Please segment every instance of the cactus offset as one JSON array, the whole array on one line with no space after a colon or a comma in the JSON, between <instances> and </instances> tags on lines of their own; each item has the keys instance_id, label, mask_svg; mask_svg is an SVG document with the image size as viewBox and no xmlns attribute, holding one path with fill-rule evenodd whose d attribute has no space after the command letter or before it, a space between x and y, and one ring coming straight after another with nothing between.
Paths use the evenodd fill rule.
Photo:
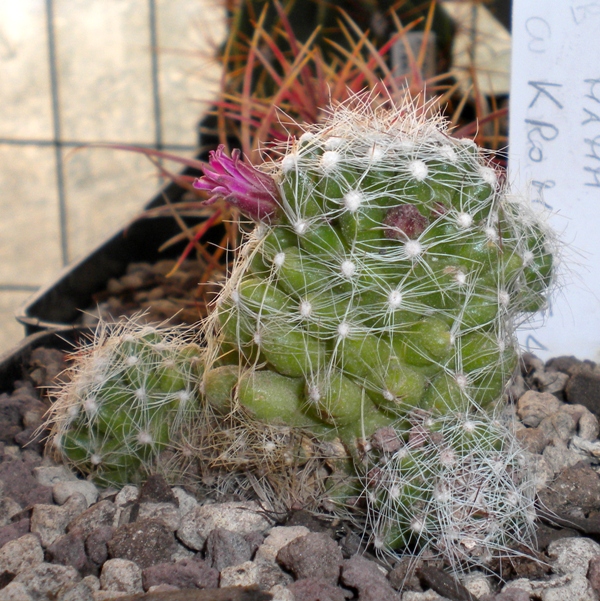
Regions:
<instances>
[{"instance_id":1,"label":"cactus offset","mask_svg":"<svg viewBox=\"0 0 600 601\"><path fill-rule=\"evenodd\" d=\"M172 328L168 334L151 326L136 324L133 320L115 327L101 323L93 345L76 354L69 385L63 388L53 406L50 420L53 425L51 437L53 450L58 456L81 472L106 485L122 485L141 481L155 470L174 471L175 467L168 464L171 457L184 443L183 434L193 421L199 407L198 384L202 368L200 348L192 342L192 336L183 329ZM179 462L187 453L177 453Z\"/></svg>"}]
</instances>

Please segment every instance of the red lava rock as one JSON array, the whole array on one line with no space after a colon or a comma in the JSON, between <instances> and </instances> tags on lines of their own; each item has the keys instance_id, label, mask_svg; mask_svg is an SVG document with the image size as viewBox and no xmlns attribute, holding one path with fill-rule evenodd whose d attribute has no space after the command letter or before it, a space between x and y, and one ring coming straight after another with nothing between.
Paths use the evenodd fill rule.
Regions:
<instances>
[{"instance_id":1,"label":"red lava rock","mask_svg":"<svg viewBox=\"0 0 600 601\"><path fill-rule=\"evenodd\" d=\"M400 595L395 592L383 572L381 571L376 563L361 556L355 556L350 559L344 561L342 568L341 583L346 586L358 590L358 601L379 601L383 599L390 601L400 601Z\"/></svg>"},{"instance_id":2,"label":"red lava rock","mask_svg":"<svg viewBox=\"0 0 600 601\"><path fill-rule=\"evenodd\" d=\"M23 518L16 522L12 523L0 528L0 548L10 541L21 537L28 533L30 529L30 520L27 518Z\"/></svg>"},{"instance_id":3,"label":"red lava rock","mask_svg":"<svg viewBox=\"0 0 600 601\"><path fill-rule=\"evenodd\" d=\"M219 572L215 569L210 567L205 561L197 559L183 559L175 563L163 563L144 569L142 573L144 591L150 588L164 583L181 589L198 588L217 588L219 580Z\"/></svg>"},{"instance_id":4,"label":"red lava rock","mask_svg":"<svg viewBox=\"0 0 600 601\"><path fill-rule=\"evenodd\" d=\"M308 578L298 580L287 587L292 593L295 601L346 601L346 596L343 590L323 580L319 579Z\"/></svg>"},{"instance_id":5,"label":"red lava rock","mask_svg":"<svg viewBox=\"0 0 600 601\"><path fill-rule=\"evenodd\" d=\"M312 533L296 538L279 550L276 561L292 573L298 579L322 580L333 585L337 584L343 559L341 550L335 541L324 533Z\"/></svg>"},{"instance_id":6,"label":"red lava rock","mask_svg":"<svg viewBox=\"0 0 600 601\"><path fill-rule=\"evenodd\" d=\"M140 520L134 523L121 525L116 531L113 537L108 543L109 558L120 558L132 561L143 569L169 561L176 548L176 542L173 532L162 523L155 520Z\"/></svg>"}]
</instances>

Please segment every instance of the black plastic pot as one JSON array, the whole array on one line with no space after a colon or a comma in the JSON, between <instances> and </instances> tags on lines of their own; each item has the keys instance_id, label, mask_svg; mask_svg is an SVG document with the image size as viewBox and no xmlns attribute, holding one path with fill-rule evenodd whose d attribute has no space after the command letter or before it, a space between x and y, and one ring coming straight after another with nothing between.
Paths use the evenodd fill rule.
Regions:
<instances>
[{"instance_id":1,"label":"black plastic pot","mask_svg":"<svg viewBox=\"0 0 600 601\"><path fill-rule=\"evenodd\" d=\"M15 347L0 356L0 393L12 391L14 381L26 379L26 370L31 353L37 348L44 347L67 351L73 350L79 342L87 338L91 333L91 328L79 328L69 329L55 329L38 332L26 337Z\"/></svg>"}]
</instances>

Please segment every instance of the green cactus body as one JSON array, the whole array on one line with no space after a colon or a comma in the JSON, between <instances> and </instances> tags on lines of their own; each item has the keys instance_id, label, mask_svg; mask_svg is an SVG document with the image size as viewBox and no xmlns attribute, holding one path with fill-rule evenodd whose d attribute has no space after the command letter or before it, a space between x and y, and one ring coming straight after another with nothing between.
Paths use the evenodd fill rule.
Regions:
<instances>
[{"instance_id":1,"label":"green cactus body","mask_svg":"<svg viewBox=\"0 0 600 601\"><path fill-rule=\"evenodd\" d=\"M127 324L113 332L101 331L94 346L78 356L69 387L65 388L53 406L54 426L52 436L54 449L61 458L84 474L89 474L99 483L114 485L139 482L153 470L159 469L161 455L181 444L185 424L191 423L199 407L198 385L202 371L201 349L191 342L191 335L173 329L168 337L151 327Z\"/></svg>"},{"instance_id":2,"label":"green cactus body","mask_svg":"<svg viewBox=\"0 0 600 601\"><path fill-rule=\"evenodd\" d=\"M374 542L389 549L433 547L455 564L476 555L481 547L460 555L438 521L447 518L435 504L444 497L430 487L450 487L451 465L436 465L432 457L440 455L438 437L448 442L461 469L474 471L480 461L488 467L494 462L488 455L511 449L506 469L520 479L511 436L484 414L493 413L518 362L514 326L542 304L553 274L550 238L524 204L510 197L495 168L472 142L450 138L441 119L427 119L411 107L388 111L363 105L356 110L343 106L333 111L329 119L284 148L281 159L263 167L273 180L274 217L255 228L220 297L215 316L207 321L207 383L227 344L240 348L242 381L229 380L231 410L249 413L267 422L304 428L318 438L339 436L353 462L359 479L370 479L364 468L375 458L376 469L383 470L382 484L366 488L374 522ZM370 438L390 426L404 442L402 452L392 456L371 450ZM513 522L499 525L511 532L491 539L498 550L523 523L529 524L530 496L526 490ZM440 427L426 434L420 445L413 444L414 424L425 415ZM521 485L512 481L497 488L498 499L485 501L493 512ZM460 428L476 414L479 424L473 433ZM476 531L479 516L465 528Z\"/></svg>"},{"instance_id":3,"label":"green cactus body","mask_svg":"<svg viewBox=\"0 0 600 601\"><path fill-rule=\"evenodd\" d=\"M266 167L278 186L279 218L255 231L222 296L218 313L227 315L227 323L212 321L207 375L220 354L223 341L237 344L251 360L241 367L257 367L262 379L277 374L307 381L296 404L316 416L306 392L317 378L323 387L334 390L325 380L342 378L365 392L370 402L369 408L393 419L419 408L441 412L447 408L491 406L499 399L517 361L513 325L531 305L538 306L541 291L546 290L551 272L551 254L545 248L545 235L517 203L510 202L494 170L474 144L449 137L442 121L428 120L408 111L401 118L394 112L365 109L363 113L342 107L333 113L330 121L287 147L281 160ZM355 418L351 402L345 415L315 411L328 425L341 427Z\"/></svg>"}]
</instances>

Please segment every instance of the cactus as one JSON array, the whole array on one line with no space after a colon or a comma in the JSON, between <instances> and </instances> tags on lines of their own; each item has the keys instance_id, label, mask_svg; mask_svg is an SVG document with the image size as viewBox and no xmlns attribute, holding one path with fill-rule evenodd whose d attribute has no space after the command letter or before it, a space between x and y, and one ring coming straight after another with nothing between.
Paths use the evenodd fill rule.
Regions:
<instances>
[{"instance_id":1,"label":"cactus","mask_svg":"<svg viewBox=\"0 0 600 601\"><path fill-rule=\"evenodd\" d=\"M53 426L51 437L53 451L64 461L101 484L121 486L128 483L137 483L153 471L166 469L169 458L184 444L183 433L198 412L198 383L202 368L200 349L185 330L172 328L167 335L153 326L141 325L132 320L115 326L100 325L93 344L75 354L70 383L62 389L53 405L50 420ZM175 470L174 465L168 465L168 470ZM187 455L180 452L179 457Z\"/></svg>"},{"instance_id":2,"label":"cactus","mask_svg":"<svg viewBox=\"0 0 600 601\"><path fill-rule=\"evenodd\" d=\"M485 563L490 554L505 553L512 543L527 543L531 533L533 488L512 433L494 419L517 360L516 325L543 307L553 276L553 238L523 201L510 195L495 164L471 142L450 137L446 121L408 102L389 109L359 97L334 109L324 121L277 151L280 155L257 169L243 162L238 150L227 156L222 147L213 152L195 188L210 192L209 204L223 198L258 223L245 241L213 310L201 328L203 352L172 332L128 329L103 338L78 369L55 409L54 446L81 470L112 484L134 480L145 470L164 464L163 457L176 447L175 457L198 457L203 482L214 482L223 492L253 492L274 509L296 506L324 507L349 513L366 506L359 518L369 526L369 539L383 552L435 550L457 569L468 563ZM171 375L164 379L165 358Z\"/></svg>"},{"instance_id":3,"label":"cactus","mask_svg":"<svg viewBox=\"0 0 600 601\"><path fill-rule=\"evenodd\" d=\"M205 329L207 347L204 386L206 398L223 413L245 415L249 423L301 428L318 440L341 441L354 464L339 468L349 474L354 470L365 486L373 542L388 549L408 547L435 549L457 568L465 561L477 562L506 548L510 541L526 542L531 531L532 497L527 469L520 462L512 434L493 419L518 360L515 326L543 307L553 276L553 237L522 200L511 196L492 160L470 141L451 138L444 120L408 103L388 110L358 98L333 110L322 124L314 126L280 150L280 156L257 170L243 163L236 150L230 159L219 147L195 187L212 192L210 202L224 196L259 224L246 241ZM379 452L373 441L391 428L403 443L394 455ZM457 509L484 478L491 482L471 508ZM357 490L349 485L331 492L330 498L347 505ZM417 424L431 422L418 446L410 443ZM452 462L439 462L441 444L451 449ZM413 529L420 512L429 514L423 528ZM382 474L378 485L369 484L374 470ZM456 485L447 484L457 469L461 474ZM397 481L407 482L405 490L396 494ZM462 539L451 533L464 527Z\"/></svg>"},{"instance_id":4,"label":"cactus","mask_svg":"<svg viewBox=\"0 0 600 601\"><path fill-rule=\"evenodd\" d=\"M447 414L433 418L429 415L416 413L412 417L408 440L401 440L393 431L385 437L380 434L366 479L366 498L369 505L369 537L375 548L388 555L409 550L424 550L442 557L458 572L472 564L487 565L492 558L513 553L517 542L521 545L534 541L535 497L535 482L525 464L525 458L514 437L501 423L485 415Z\"/></svg>"},{"instance_id":5,"label":"cactus","mask_svg":"<svg viewBox=\"0 0 600 601\"><path fill-rule=\"evenodd\" d=\"M494 407L517 363L514 324L528 313L542 308L552 275L552 257L549 236L522 204L509 196L496 169L471 142L450 138L441 119L430 119L409 106L390 110L341 106L324 125L314 127L284 149L282 158L257 171L242 163L238 154L229 160L221 149L212 155L211 165L197 185L219 197L225 195L261 224L252 233L208 323L207 379L214 367L231 363L255 374L264 390L268 380L288 383L290 411L348 438L371 435L376 429L417 409L439 413ZM252 412L252 377L246 373L243 398L233 386L231 403L239 401ZM283 412L274 395L259 412L261 419L275 419Z\"/></svg>"}]
</instances>

